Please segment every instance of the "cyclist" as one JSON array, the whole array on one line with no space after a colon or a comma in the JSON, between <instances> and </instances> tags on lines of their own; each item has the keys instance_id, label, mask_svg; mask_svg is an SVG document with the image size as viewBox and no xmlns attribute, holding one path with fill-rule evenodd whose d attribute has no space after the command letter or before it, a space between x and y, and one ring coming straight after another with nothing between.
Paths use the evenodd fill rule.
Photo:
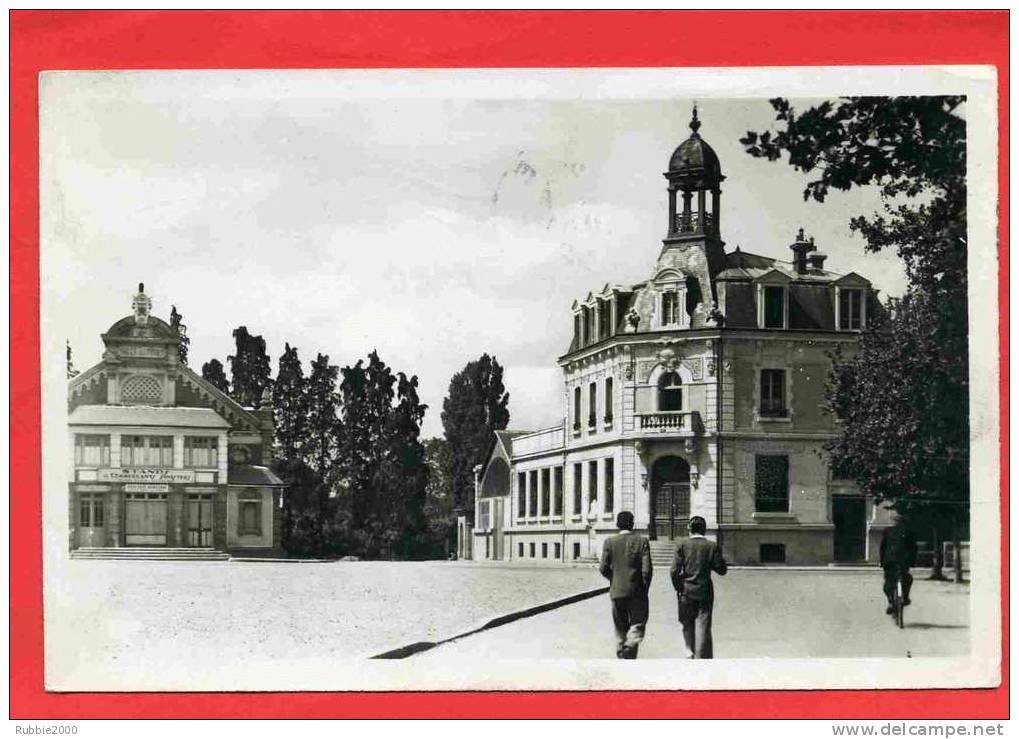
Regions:
<instances>
[{"instance_id":1,"label":"cyclist","mask_svg":"<svg viewBox=\"0 0 1019 739\"><path fill-rule=\"evenodd\" d=\"M888 601L887 614L894 614L894 599L897 582L901 577L902 583L903 607L911 603L909 595L913 579L908 570L915 565L918 544L903 515L896 512L893 525L883 531L880 546L880 563L884 573L883 589Z\"/></svg>"}]
</instances>

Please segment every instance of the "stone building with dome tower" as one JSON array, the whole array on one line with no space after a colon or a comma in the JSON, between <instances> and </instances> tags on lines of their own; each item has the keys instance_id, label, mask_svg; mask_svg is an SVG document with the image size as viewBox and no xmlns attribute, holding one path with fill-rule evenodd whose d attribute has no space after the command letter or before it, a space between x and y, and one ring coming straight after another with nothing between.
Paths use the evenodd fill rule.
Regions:
<instances>
[{"instance_id":1,"label":"stone building with dome tower","mask_svg":"<svg viewBox=\"0 0 1019 739\"><path fill-rule=\"evenodd\" d=\"M477 471L474 529L460 540L461 555L477 559L569 561L597 557L602 540L615 533L615 514L623 509L635 513L636 529L651 536L656 556L666 561L691 516L702 515L730 561L745 564L816 564L875 561L881 530L889 524L887 512L860 495L853 483L833 477L822 445L832 436L834 419L822 409L831 350L853 351L868 316L878 305L869 281L856 273L840 274L825 269L826 258L799 228L786 261L725 247L722 235L721 185L725 179L718 157L700 134L701 123L694 108L689 137L672 153L667 170L667 222L661 250L647 280L634 285L609 282L572 305L573 340L558 362L563 372L563 423L531 433L499 432L489 458Z\"/></svg>"},{"instance_id":2,"label":"stone building with dome tower","mask_svg":"<svg viewBox=\"0 0 1019 739\"><path fill-rule=\"evenodd\" d=\"M186 366L179 358L177 330L151 314L152 301L141 284L132 302L132 314L115 322L101 337L105 347L101 362L68 381L69 475L69 532L72 557L99 557L218 558L231 551L247 553L278 553L281 546L282 499L285 485L268 467L273 444L273 411L268 393L258 409L243 407Z\"/></svg>"}]
</instances>

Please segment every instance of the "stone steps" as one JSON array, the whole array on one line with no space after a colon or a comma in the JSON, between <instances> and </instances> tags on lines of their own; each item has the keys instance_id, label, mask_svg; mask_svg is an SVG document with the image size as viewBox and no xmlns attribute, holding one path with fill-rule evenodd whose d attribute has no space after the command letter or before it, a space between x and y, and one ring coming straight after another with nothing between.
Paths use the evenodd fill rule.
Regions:
<instances>
[{"instance_id":1,"label":"stone steps","mask_svg":"<svg viewBox=\"0 0 1019 739\"><path fill-rule=\"evenodd\" d=\"M230 559L230 555L225 552L211 548L143 547L95 547L93 548L81 548L71 551L71 558L81 560L158 560L189 561L226 561Z\"/></svg>"},{"instance_id":2,"label":"stone steps","mask_svg":"<svg viewBox=\"0 0 1019 739\"><path fill-rule=\"evenodd\" d=\"M670 540L665 540L659 539L650 542L652 564L656 567L667 567L671 566L675 549L675 543Z\"/></svg>"}]
</instances>

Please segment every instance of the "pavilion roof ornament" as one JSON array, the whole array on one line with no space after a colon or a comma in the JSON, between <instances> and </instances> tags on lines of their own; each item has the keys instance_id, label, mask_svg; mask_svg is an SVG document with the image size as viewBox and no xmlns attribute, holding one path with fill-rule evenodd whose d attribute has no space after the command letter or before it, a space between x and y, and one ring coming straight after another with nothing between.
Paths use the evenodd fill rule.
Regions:
<instances>
[{"instance_id":1,"label":"pavilion roof ornament","mask_svg":"<svg viewBox=\"0 0 1019 739\"><path fill-rule=\"evenodd\" d=\"M133 297L132 304L132 310L134 315L135 323L139 325L145 325L151 312L152 305L152 301L150 297L144 293L144 283L138 283L138 293Z\"/></svg>"}]
</instances>

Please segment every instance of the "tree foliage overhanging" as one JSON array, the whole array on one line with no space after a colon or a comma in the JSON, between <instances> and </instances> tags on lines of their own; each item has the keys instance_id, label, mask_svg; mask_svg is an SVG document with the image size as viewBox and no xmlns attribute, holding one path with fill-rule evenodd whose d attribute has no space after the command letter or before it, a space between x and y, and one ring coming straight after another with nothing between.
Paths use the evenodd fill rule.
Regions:
<instances>
[{"instance_id":1,"label":"tree foliage overhanging","mask_svg":"<svg viewBox=\"0 0 1019 739\"><path fill-rule=\"evenodd\" d=\"M881 213L857 215L849 227L863 236L870 252L893 247L904 262L909 289L900 301L888 301L886 312L871 316L856 354L836 354L829 380L827 407L838 417L837 437L828 445L835 471L857 481L862 491L914 515L956 522L968 515L969 421L966 204L966 122L960 115L965 99L958 96L931 97L852 97L821 103L798 113L786 99L771 100L780 131L749 132L741 141L750 155L775 160L787 155L790 166L811 176L803 195L822 203L829 191L868 186L878 187L885 204Z\"/></svg>"},{"instance_id":2,"label":"tree foliage overhanging","mask_svg":"<svg viewBox=\"0 0 1019 739\"><path fill-rule=\"evenodd\" d=\"M843 191L862 186L876 186L885 200L884 212L852 218L850 228L864 236L868 250L877 251L893 246L904 263L911 287L928 290L940 288L966 295L966 123L958 114L966 99L960 96L933 96L929 97L855 97L823 102L798 114L789 101L779 98L771 101L778 122L785 125L780 131L750 132L741 140L749 154L774 161L786 154L792 168L812 176L804 189L804 198L823 202L831 189Z\"/></svg>"}]
</instances>

